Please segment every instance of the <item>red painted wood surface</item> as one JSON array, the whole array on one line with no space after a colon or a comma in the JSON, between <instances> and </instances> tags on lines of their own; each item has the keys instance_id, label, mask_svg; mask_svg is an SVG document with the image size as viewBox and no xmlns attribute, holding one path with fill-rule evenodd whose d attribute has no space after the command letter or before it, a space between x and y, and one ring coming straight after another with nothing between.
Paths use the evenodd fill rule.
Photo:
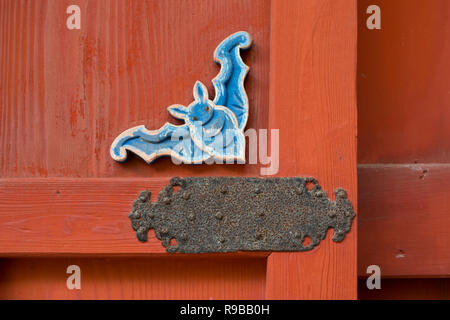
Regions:
<instances>
[{"instance_id":1,"label":"red painted wood surface","mask_svg":"<svg viewBox=\"0 0 450 320\"><path fill-rule=\"evenodd\" d=\"M356 61L356 1L312 1L286 0L272 2L270 92L270 127L280 129L280 176L315 176L330 196L334 197L333 190L339 187L345 188L356 210L357 205L356 182L356 94L355 83ZM331 231L318 248L309 253L273 253L268 257L267 274L267 297L271 299L299 298L306 299L356 299L356 218L351 230L343 243L338 244L331 242Z\"/></svg>"},{"instance_id":2,"label":"red painted wood surface","mask_svg":"<svg viewBox=\"0 0 450 320\"><path fill-rule=\"evenodd\" d=\"M151 236L149 243L139 243L130 227L127 215L139 191L149 189L156 194L170 177L219 175L258 176L260 165L175 166L169 159L162 159L149 166L134 156L125 164L115 163L109 156L109 146L114 137L123 130L143 123L149 128L157 128L170 119L165 108L171 103L190 103L193 83L198 79L207 84L219 71L212 59L213 50L224 37L238 30L247 30L255 38L252 48L243 58L251 68L246 87L251 107L248 128L280 128L280 176L314 175L332 198L334 188L345 187L356 209L356 96L354 83L356 63L356 1L271 1L267 0L111 1L76 1L82 12L82 30L70 31L65 28L66 7L74 1L9 1L0 2L1 43L0 158L0 255L9 258L1 262L3 273L0 289L1 298L276 298L356 298L356 220L344 243L334 244L329 237L314 252L289 254L252 253L224 255L197 255L181 260L184 255L169 260L160 243ZM67 292L65 267L80 262L87 283L81 293ZM94 256L125 255L106 262ZM33 256L52 255L50 260ZM87 253L89 260L80 259Z\"/></svg>"},{"instance_id":3,"label":"red painted wood surface","mask_svg":"<svg viewBox=\"0 0 450 320\"><path fill-rule=\"evenodd\" d=\"M212 91L211 79L220 71L213 59L213 53L217 45L230 34L240 30L248 31L255 41L250 51L244 54L244 60L251 68L245 84L249 99L250 116L247 128L267 128L269 92L268 88L269 74L270 0L243 0L136 1L124 0L114 1L102 0L98 1L6 0L0 2L2 58L1 65L2 106L0 116L1 177L161 177L191 175L259 175L258 165L240 166L232 165L196 166L186 165L175 167L169 159L158 160L150 166L133 155L128 163L120 164L110 160L109 147L116 136L129 127L144 124L150 129L160 128L166 121L174 121L165 108L174 103L188 104L193 100L192 89L196 80L202 81ZM75 3L80 6L82 14L82 30L67 30L66 25L66 7Z\"/></svg>"},{"instance_id":4,"label":"red painted wood surface","mask_svg":"<svg viewBox=\"0 0 450 320\"><path fill-rule=\"evenodd\" d=\"M77 179L42 179L37 181L30 179L11 179L1 181L0 207L9 209L7 214L0 216L2 232L0 239L1 254L28 253L40 254L48 252L61 253L73 251L81 253L165 252L163 247L153 236L146 247L136 242L134 234L129 232L129 221L123 213L130 209L130 201L140 189L149 188L155 197L157 193L167 181L156 179L92 179L88 181ZM422 276L449 275L450 260L447 241L450 228L449 219L450 177L448 167L444 165L411 165L373 166L368 165L359 167L359 219L360 233L359 276L365 276L367 266L374 264L380 265L385 276ZM57 235L59 242L52 241ZM89 243L82 240L90 238ZM119 240L116 235L123 235ZM112 193L116 199L111 199ZM33 245L29 246L32 238ZM58 230L58 234L51 233Z\"/></svg>"},{"instance_id":5,"label":"red painted wood surface","mask_svg":"<svg viewBox=\"0 0 450 320\"><path fill-rule=\"evenodd\" d=\"M159 191L168 183L168 179L58 179L0 179L0 206L2 210L0 217L0 227L2 231L0 237L0 255L27 254L63 253L82 254L86 253L105 254L146 253L164 253L165 249L151 230L149 242L144 245L137 241L135 234L130 228L130 222L127 215L131 209L132 203L140 191L148 189L152 192L152 199L155 200Z\"/></svg>"},{"instance_id":6,"label":"red painted wood surface","mask_svg":"<svg viewBox=\"0 0 450 320\"><path fill-rule=\"evenodd\" d=\"M54 178L50 179L0 179L0 206L2 210L0 216L0 256L62 254L71 254L78 255L82 254L115 255L147 253L158 254L165 254L166 250L156 238L153 231L149 231L149 240L144 244L140 243L136 238L127 215L131 209L133 201L142 190L148 190L152 192L151 200L155 201L159 191L168 183L169 179L156 178L152 179L120 178L109 178L73 179ZM269 253L247 253L243 255L266 257Z\"/></svg>"},{"instance_id":7,"label":"red painted wood surface","mask_svg":"<svg viewBox=\"0 0 450 320\"><path fill-rule=\"evenodd\" d=\"M360 276L366 275L367 266L374 264L379 265L384 276L450 276L450 165L423 165L370 165L360 166L358 170L359 188L359 237L358 272Z\"/></svg>"},{"instance_id":8,"label":"red painted wood surface","mask_svg":"<svg viewBox=\"0 0 450 320\"><path fill-rule=\"evenodd\" d=\"M365 300L446 300L450 299L450 279L439 279L383 279L381 282L381 290L368 290L366 284L366 280L359 280L358 285L358 299Z\"/></svg>"},{"instance_id":9,"label":"red painted wood surface","mask_svg":"<svg viewBox=\"0 0 450 320\"><path fill-rule=\"evenodd\" d=\"M358 274L365 278L367 266L373 264L380 265L383 277L407 277L411 279L382 279L382 290L368 290L361 284L359 288L359 299L391 299L395 298L416 299L449 299L443 290L448 283L441 279L412 279L412 277L448 277L450 273L449 245L450 241L449 199L450 128L448 124L450 119L449 71L450 39L449 29L450 3L446 0L433 0L427 1L413 0L379 1L359 0L358 5L358 159L359 224L358 243ZM366 25L366 8L374 3L381 8L381 30L367 30Z\"/></svg>"},{"instance_id":10,"label":"red painted wood surface","mask_svg":"<svg viewBox=\"0 0 450 320\"><path fill-rule=\"evenodd\" d=\"M265 259L257 258L224 258L212 259L196 257L175 258L171 257L157 258L28 258L0 260L1 275L0 280L0 299L159 299L224 299L264 299L265 293ZM81 270L81 290L68 290L66 286L67 276L66 272L68 265L78 265Z\"/></svg>"},{"instance_id":11,"label":"red painted wood surface","mask_svg":"<svg viewBox=\"0 0 450 320\"><path fill-rule=\"evenodd\" d=\"M450 67L450 32L450 2L446 0L431 0L427 1L417 0L359 0L358 5L358 143L358 163L450 163L450 126L448 125L450 117L449 73ZM381 8L381 30L367 30L366 25L366 7L375 3Z\"/></svg>"}]
</instances>

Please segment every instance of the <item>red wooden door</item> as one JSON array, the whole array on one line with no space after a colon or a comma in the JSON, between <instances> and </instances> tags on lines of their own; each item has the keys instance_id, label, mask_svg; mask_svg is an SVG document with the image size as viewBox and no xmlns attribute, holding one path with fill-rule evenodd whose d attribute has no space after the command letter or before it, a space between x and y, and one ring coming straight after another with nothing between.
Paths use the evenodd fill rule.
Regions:
<instances>
[{"instance_id":1,"label":"red wooden door","mask_svg":"<svg viewBox=\"0 0 450 320\"><path fill-rule=\"evenodd\" d=\"M359 297L363 299L450 299L449 275L450 271L450 166L450 128L449 124L450 114L449 76L450 64L450 2L446 0L423 1L419 0L376 1L382 12L381 30L368 30L365 23L368 16L366 8L376 2L369 0L360 0L358 4L358 149L359 211L358 270L361 281ZM368 290L366 286L367 267L374 263L380 266L382 274L382 290Z\"/></svg>"},{"instance_id":2,"label":"red wooden door","mask_svg":"<svg viewBox=\"0 0 450 320\"><path fill-rule=\"evenodd\" d=\"M296 253L244 252L228 254L168 254L152 233L147 244L138 242L127 217L133 201L141 190L149 189L155 197L172 176L259 176L261 165L175 165L168 159L161 159L150 165L134 156L122 165L110 159L109 147L116 135L128 128L142 124L153 129L170 120L165 108L175 102L187 104L191 101L191 88L197 79L208 85L219 70L212 60L212 53L218 43L228 35L240 30L248 31L253 37L252 49L242 55L251 70L245 83L250 105L249 129L279 129L279 176L314 176L332 198L334 188L345 188L356 211L356 108L355 81L356 55L356 1L263 0L105 1L19 1L0 1L1 97L0 260L0 298L137 299L352 299L356 298L356 220L342 244L331 241L331 232L313 251ZM67 290L66 267L77 264L81 270L81 290ZM81 30L68 30L66 8L74 3L81 7Z\"/></svg>"}]
</instances>

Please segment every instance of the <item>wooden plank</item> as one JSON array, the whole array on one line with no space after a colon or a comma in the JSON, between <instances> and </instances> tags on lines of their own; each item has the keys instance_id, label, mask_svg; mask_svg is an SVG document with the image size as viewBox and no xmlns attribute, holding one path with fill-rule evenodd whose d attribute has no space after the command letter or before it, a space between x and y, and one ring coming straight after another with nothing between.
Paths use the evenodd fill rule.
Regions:
<instances>
[{"instance_id":1,"label":"wooden plank","mask_svg":"<svg viewBox=\"0 0 450 320\"><path fill-rule=\"evenodd\" d=\"M39 179L35 178L27 179L0 179L0 256L58 255L75 256L87 254L105 255L165 254L166 250L156 238L153 231L149 232L149 241L143 244L137 240L128 218L133 202L141 191L148 190L152 192L151 201L155 201L160 190L168 183L169 179L154 178L140 179L109 178L99 179L70 179L56 178ZM251 256L266 257L268 253L255 253L228 254L240 257ZM228 255L201 255L211 257Z\"/></svg>"},{"instance_id":2,"label":"wooden plank","mask_svg":"<svg viewBox=\"0 0 450 320\"><path fill-rule=\"evenodd\" d=\"M141 190L149 188L155 197L168 180L154 179L9 179L0 181L0 255L59 253L93 253L116 254L158 252L165 252L159 241L153 238L146 244L142 245L136 241L127 217L132 202ZM450 166L425 164L406 166L359 166L359 227L362 231L359 236L359 276L366 276L365 271L368 265L379 264L385 276L443 276L449 274L450 257L448 251L450 223L449 216Z\"/></svg>"},{"instance_id":3,"label":"wooden plank","mask_svg":"<svg viewBox=\"0 0 450 320\"><path fill-rule=\"evenodd\" d=\"M366 284L366 280L361 279L358 283L358 299L365 300L450 300L450 279L382 279L381 284L381 290L368 290Z\"/></svg>"},{"instance_id":4,"label":"wooden plank","mask_svg":"<svg viewBox=\"0 0 450 320\"><path fill-rule=\"evenodd\" d=\"M450 276L450 270L450 165L414 164L416 165L359 165L358 170L359 194L359 209L358 272L360 276L366 276L367 266L374 264L379 265L383 276L421 276Z\"/></svg>"},{"instance_id":5,"label":"wooden plank","mask_svg":"<svg viewBox=\"0 0 450 320\"><path fill-rule=\"evenodd\" d=\"M152 191L152 196L156 196L160 189L167 183L169 179L1 179L0 184L0 254L59 253L96 253L100 254L117 253L133 253L146 252L161 253L166 252L152 232L148 243L142 244L138 242L132 229L127 216L134 200L141 191L147 189Z\"/></svg>"},{"instance_id":6,"label":"wooden plank","mask_svg":"<svg viewBox=\"0 0 450 320\"><path fill-rule=\"evenodd\" d=\"M264 299L265 289L265 272L266 262L264 258L227 259L229 258L213 259L192 256L184 258L167 257L163 258L43 258L8 259L0 259L0 269L2 273L2 281L0 281L0 299L135 299ZM66 286L67 275L66 270L69 265L79 265L81 272L81 290L68 290Z\"/></svg>"},{"instance_id":7,"label":"wooden plank","mask_svg":"<svg viewBox=\"0 0 450 320\"><path fill-rule=\"evenodd\" d=\"M272 2L271 39L270 108L270 128L280 129L280 169L278 175L283 176L315 176L331 197L333 189L341 187L346 189L353 204L357 208L356 171L356 96L355 83L356 61L356 1L316 1L285 0ZM336 244L331 241L330 234L313 252L293 253L273 253L268 257L267 276L267 299L356 299L356 233L357 226L356 221L343 243Z\"/></svg>"},{"instance_id":8,"label":"wooden plank","mask_svg":"<svg viewBox=\"0 0 450 320\"><path fill-rule=\"evenodd\" d=\"M450 163L450 128L448 124L450 117L449 73L450 67L450 12L450 2L446 0L423 1L419 0L358 0L358 74L357 78L358 94L358 163ZM366 12L367 6L377 4L381 9L381 30L368 30L365 22L369 16Z\"/></svg>"},{"instance_id":9,"label":"wooden plank","mask_svg":"<svg viewBox=\"0 0 450 320\"><path fill-rule=\"evenodd\" d=\"M171 176L258 176L260 165L226 165L176 166L168 159L160 159L150 166L133 155L128 163L118 164L109 157L109 147L115 137L129 127L144 124L150 129L157 129L167 121L178 123L169 117L165 107L174 103L189 104L192 100L192 87L197 79L205 83L212 94L210 82L220 69L213 60L214 49L227 36L239 30L249 31L255 41L251 49L242 56L251 69L245 84L250 104L250 117L247 128L267 128L269 92L270 0L213 0L77 1L82 13L81 30L66 30L66 7L74 3L69 1L25 0L0 0L0 176L0 256L80 256L115 255L165 257L165 250L151 233L149 243L139 244L126 216L139 191L148 188L156 194ZM211 262L196 262L185 270L182 262L170 267L167 262L156 263L157 267L144 263L133 266L133 259L111 267L103 265L104 261L94 260L88 266L99 271L90 274L86 294L67 293L64 280L65 274L57 259L42 268L38 260L8 260L0 266L2 273L2 293L13 297L56 298L98 297L173 298L263 298L266 253L243 253L227 255L200 255ZM254 267L247 261L248 256L261 258ZM223 256L237 258L230 267ZM36 278L30 273L28 265L36 271Z\"/></svg>"},{"instance_id":10,"label":"wooden plank","mask_svg":"<svg viewBox=\"0 0 450 320\"><path fill-rule=\"evenodd\" d=\"M169 117L165 107L174 103L192 103L192 87L197 79L205 83L212 94L210 82L220 70L212 58L216 46L227 36L240 30L248 31L254 39L252 49L242 56L251 69L245 84L250 104L250 117L247 128L259 129L268 127L270 24L270 0L214 0L76 1L81 9L81 30L67 30L66 25L66 7L75 3L70 1L24 0L0 0L0 176L0 255L11 258L1 265L3 297L66 298L153 298L262 298L265 290L265 259L268 253L246 253L200 256L212 261L194 262L191 268L178 261L172 267L166 260L138 263L128 257L148 255L165 259L165 250L151 233L149 243L141 244L137 240L126 216L139 191L148 188L156 194L171 176L259 176L259 165L226 165L176 166L168 159L160 159L150 166L134 156L125 164L114 163L109 154L110 144L117 135L129 127L144 124L150 129L157 129L167 121L178 123ZM115 266L104 265L104 260L88 261L88 281L81 295L66 291L61 259L41 264L42 260L14 259L10 256L37 256L41 255L70 256L126 255L130 260L123 260ZM257 262L247 260L258 257ZM230 257L237 261L228 263Z\"/></svg>"},{"instance_id":11,"label":"wooden plank","mask_svg":"<svg viewBox=\"0 0 450 320\"><path fill-rule=\"evenodd\" d=\"M114 138L124 130L143 123L150 129L157 129L167 121L179 123L168 115L166 107L175 103L188 104L193 101L192 90L195 80L201 80L213 94L211 80L218 74L219 68L213 60L213 53L217 45L230 34L240 30L248 31L255 41L250 51L244 54L244 61L252 68L245 83L250 105L250 116L247 128L267 128L269 91L268 91L270 31L270 0L216 0L164 1L154 0L138 1L80 0L75 3L81 7L81 30L67 30L66 25L66 8L73 3L69 1L21 0L5 0L1 2L0 37L1 50L0 77L0 176L5 177L166 177L176 175L224 175L259 175L259 166L226 166L222 165L200 166L181 165L175 168L170 159L160 159L150 166L133 155L126 164L119 164L110 159L109 148Z\"/></svg>"}]
</instances>

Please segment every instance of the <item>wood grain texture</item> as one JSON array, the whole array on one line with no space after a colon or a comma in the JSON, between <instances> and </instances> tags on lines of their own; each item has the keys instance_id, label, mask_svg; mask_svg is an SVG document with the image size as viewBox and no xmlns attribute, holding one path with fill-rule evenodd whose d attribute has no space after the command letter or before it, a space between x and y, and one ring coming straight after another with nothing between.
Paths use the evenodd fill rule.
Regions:
<instances>
[{"instance_id":1,"label":"wood grain texture","mask_svg":"<svg viewBox=\"0 0 450 320\"><path fill-rule=\"evenodd\" d=\"M151 200L155 201L160 190L168 183L169 179L114 179L110 178L98 179L38 179L0 179L0 256L21 256L51 254L70 254L74 255L87 254L105 255L128 254L165 254L166 250L155 236L154 232L150 230L148 242L142 243L138 241L127 216L131 209L134 201L142 190L148 190L152 192ZM259 256L264 257L268 253L247 253L243 255Z\"/></svg>"},{"instance_id":2,"label":"wood grain texture","mask_svg":"<svg viewBox=\"0 0 450 320\"><path fill-rule=\"evenodd\" d=\"M378 1L362 0L358 2L358 162L362 164L358 169L359 212L358 255L358 275L366 278L366 267L372 264L380 265L383 277L407 277L411 279L382 279L382 290L367 290L361 280L359 299L448 299L447 281L439 279L415 279L410 277L448 277L450 273L450 257L449 253L450 235L449 175L450 147L449 141L450 129L448 125L450 117L449 72L450 35L449 31L450 2L443 0L421 1L417 0ZM381 9L381 30L367 30L366 25L366 7L376 3Z\"/></svg>"},{"instance_id":3,"label":"wood grain texture","mask_svg":"<svg viewBox=\"0 0 450 320\"><path fill-rule=\"evenodd\" d=\"M77 258L40 258L6 259L0 260L0 299L207 299L264 299L265 283L265 259L201 258L192 256L188 258ZM78 265L81 270L81 290L67 290L66 281L69 276L66 272L68 265Z\"/></svg>"},{"instance_id":4,"label":"wood grain texture","mask_svg":"<svg viewBox=\"0 0 450 320\"><path fill-rule=\"evenodd\" d=\"M358 274L365 277L367 266L374 264L379 265L383 276L416 277L450 276L450 165L414 164L416 165L360 165L358 169L359 195Z\"/></svg>"},{"instance_id":5,"label":"wood grain texture","mask_svg":"<svg viewBox=\"0 0 450 320\"><path fill-rule=\"evenodd\" d=\"M0 179L0 254L61 253L95 253L99 254L118 253L164 253L165 249L155 237L153 232L149 232L150 238L147 244L138 243L127 215L130 211L133 203L140 191L147 189L151 191L153 199L170 179L33 179Z\"/></svg>"},{"instance_id":6,"label":"wood grain texture","mask_svg":"<svg viewBox=\"0 0 450 320\"><path fill-rule=\"evenodd\" d=\"M259 175L259 165L228 165L176 166L168 158L159 160L150 166L133 155L128 163L120 164L110 159L109 148L114 138L124 130L140 124L156 130L170 119L165 107L174 103L189 104L192 100L192 88L197 79L207 84L211 97L213 92L210 82L220 69L213 60L213 53L217 45L230 34L242 30L249 32L255 40L251 49L242 56L251 69L245 84L250 104L250 117L247 128L267 128L269 91L270 0L170 0L116 1L60 0L3 0L0 6L0 256L54 255L59 256L98 255L152 255L164 259L165 250L151 233L148 244L138 243L127 217L132 202L143 189L150 189L156 195L171 176L240 175ZM228 265L227 260L197 262L183 271L183 263L178 262L171 266L166 261L141 262L139 267L133 266L133 260L110 267L97 259L87 263L91 271L85 294L68 293L64 283L54 282L67 276L63 274L53 275L52 265L61 266L63 260L7 260L1 266L1 273L7 273L0 282L2 297L19 298L211 298L263 298L265 261L247 268L247 254L231 254L242 260ZM75 3L81 7L81 30L67 30L66 25L66 7ZM201 255L205 258L217 258L213 255ZM267 254L250 255L265 258Z\"/></svg>"},{"instance_id":7,"label":"wood grain texture","mask_svg":"<svg viewBox=\"0 0 450 320\"><path fill-rule=\"evenodd\" d=\"M267 128L268 114L270 0L191 0L187 1L167 0L163 1L155 0L138 1L122 0L76 1L82 12L81 30L67 30L66 25L66 9L73 1L35 0L4 0L0 5L1 82L0 119L0 176L5 177L140 177L144 176L163 177L178 175L259 175L258 165L243 166L229 165L198 166L186 165L175 167L169 158L159 160L150 166L133 155L126 164L115 163L109 155L109 148L114 138L124 130L143 123L150 129L157 129L167 121L178 123L169 116L166 107L175 103L187 104L193 101L192 89L196 79L207 85L213 97L211 80L220 71L213 59L213 53L217 45L229 35L240 30L248 31L254 40L251 50L242 56L251 69L245 84L249 98L250 116L247 128Z\"/></svg>"},{"instance_id":8,"label":"wood grain texture","mask_svg":"<svg viewBox=\"0 0 450 320\"><path fill-rule=\"evenodd\" d=\"M280 176L315 176L331 197L333 190L339 187L345 188L353 205L357 209L356 170L356 94L355 84L356 62L356 1L314 1L287 0L272 2L270 90L270 111L269 122L271 128L280 129ZM326 240L312 252L300 253L273 253L268 257L267 276L267 299L356 299L356 244L357 224L355 219L352 230L346 237L343 243L336 244L331 241L330 231Z\"/></svg>"},{"instance_id":9,"label":"wood grain texture","mask_svg":"<svg viewBox=\"0 0 450 320\"><path fill-rule=\"evenodd\" d=\"M142 244L137 241L126 216L139 191L148 188L155 194L173 176L259 176L260 165L174 166L169 159L159 160L150 166L133 156L126 164L115 163L109 156L109 146L116 135L133 125L144 124L151 129L160 127L169 117L165 108L172 103L190 103L193 83L199 79L211 88L210 82L219 69L212 60L213 50L222 39L239 30L248 31L254 38L253 46L243 59L251 68L246 84L250 105L250 120L246 128L280 128L280 176L315 176L330 196L335 188L345 188L356 209L356 96L355 89L356 47L356 1L254 0L124 1L77 1L82 10L82 30L70 31L65 28L65 10L72 0L5 1L0 3L1 82L0 129L0 188L0 252L1 256L50 254L76 256L82 254L154 254L165 260L164 248L151 235L149 243ZM164 260L143 263L135 270L131 259L112 267L95 259L87 264L92 273L85 296L67 293L60 283L67 275L55 275L52 265L59 269L70 261L62 260L6 260L2 267L7 275L0 284L9 297L62 298L108 297L255 298L289 299L316 298L356 298L356 220L351 232L341 244L334 244L329 237L313 253L271 254L267 261L267 271L263 268L264 254L238 256L239 262L229 265L221 256L218 263L193 262L193 277L180 261L172 266ZM137 285L138 280L151 274L158 286L146 282L143 288ZM32 266L41 277L33 278L27 266ZM25 295L28 287L33 294ZM219 270L215 278L212 270Z\"/></svg>"},{"instance_id":10,"label":"wood grain texture","mask_svg":"<svg viewBox=\"0 0 450 320\"><path fill-rule=\"evenodd\" d=\"M358 92L358 163L450 163L450 125L450 96L449 92L450 48L450 2L446 0L431 0L427 1L417 0L359 0L358 5L358 74L357 78ZM375 3L381 8L381 30L370 30L366 29L367 7Z\"/></svg>"}]
</instances>

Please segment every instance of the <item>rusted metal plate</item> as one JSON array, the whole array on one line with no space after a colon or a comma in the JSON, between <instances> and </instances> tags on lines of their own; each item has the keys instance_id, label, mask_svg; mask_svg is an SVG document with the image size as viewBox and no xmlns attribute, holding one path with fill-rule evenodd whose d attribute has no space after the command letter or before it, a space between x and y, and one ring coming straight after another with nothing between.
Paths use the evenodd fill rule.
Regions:
<instances>
[{"instance_id":1,"label":"rusted metal plate","mask_svg":"<svg viewBox=\"0 0 450 320\"><path fill-rule=\"evenodd\" d=\"M168 252L195 253L247 251L305 251L313 249L324 239L329 228L334 229L333 240L340 243L350 230L355 214L351 203L347 198L346 190L340 189L335 190L336 200L332 202L314 178L257 178L235 177L198 177L180 178L176 177L160 192L155 203L150 203L150 191L143 191L135 202L129 217L140 241L146 241L148 231L153 228L156 235ZM304 243L307 236L310 240L308 244Z\"/></svg>"}]
</instances>

